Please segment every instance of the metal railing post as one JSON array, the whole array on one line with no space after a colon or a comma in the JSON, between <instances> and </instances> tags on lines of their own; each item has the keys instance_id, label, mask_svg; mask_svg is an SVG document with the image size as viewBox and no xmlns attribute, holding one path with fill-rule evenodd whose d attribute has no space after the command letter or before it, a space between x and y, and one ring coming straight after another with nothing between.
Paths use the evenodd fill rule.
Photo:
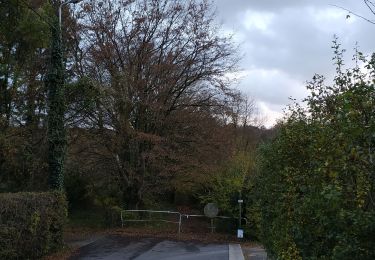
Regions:
<instances>
[{"instance_id":1,"label":"metal railing post","mask_svg":"<svg viewBox=\"0 0 375 260\"><path fill-rule=\"evenodd\" d=\"M182 214L180 213L179 213L179 221L178 232L179 236L181 232L182 218Z\"/></svg>"}]
</instances>

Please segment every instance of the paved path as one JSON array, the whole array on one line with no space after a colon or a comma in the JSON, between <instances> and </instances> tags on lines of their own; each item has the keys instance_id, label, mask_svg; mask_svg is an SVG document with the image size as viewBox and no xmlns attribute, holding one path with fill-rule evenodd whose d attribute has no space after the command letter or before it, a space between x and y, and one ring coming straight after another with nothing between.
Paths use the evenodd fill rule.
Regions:
<instances>
[{"instance_id":1,"label":"paved path","mask_svg":"<svg viewBox=\"0 0 375 260\"><path fill-rule=\"evenodd\" d=\"M244 258L242 250L240 244L229 244L229 260L244 260Z\"/></svg>"},{"instance_id":2,"label":"paved path","mask_svg":"<svg viewBox=\"0 0 375 260\"><path fill-rule=\"evenodd\" d=\"M267 260L267 254L265 250L261 247L243 247L242 250L246 260Z\"/></svg>"},{"instance_id":3,"label":"paved path","mask_svg":"<svg viewBox=\"0 0 375 260\"><path fill-rule=\"evenodd\" d=\"M84 246L79 249L76 255L72 256L70 260L82 259L83 260L121 260L127 259L142 260L157 260L161 259L168 260L229 260L229 248L228 244L204 244L199 242L185 241L179 241L165 240L154 238L132 238L116 235L110 235L99 239L94 242Z\"/></svg>"}]
</instances>

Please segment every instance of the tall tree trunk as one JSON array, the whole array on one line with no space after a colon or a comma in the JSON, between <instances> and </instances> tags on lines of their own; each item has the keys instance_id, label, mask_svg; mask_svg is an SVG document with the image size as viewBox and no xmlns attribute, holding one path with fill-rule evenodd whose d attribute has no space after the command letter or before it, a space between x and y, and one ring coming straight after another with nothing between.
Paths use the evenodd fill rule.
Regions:
<instances>
[{"instance_id":1,"label":"tall tree trunk","mask_svg":"<svg viewBox=\"0 0 375 260\"><path fill-rule=\"evenodd\" d=\"M50 63L46 80L46 85L48 92L48 146L49 182L51 189L58 190L63 190L65 153L66 151L66 132L64 126L65 103L64 94L64 70L60 27L56 14L53 25L51 29L52 38Z\"/></svg>"},{"instance_id":2,"label":"tall tree trunk","mask_svg":"<svg viewBox=\"0 0 375 260\"><path fill-rule=\"evenodd\" d=\"M142 199L142 194L141 190L142 188L142 184L137 180L132 180L132 181L126 184L122 184L122 187L124 187L123 192L123 200L125 208L130 209L139 209L143 204Z\"/></svg>"},{"instance_id":3,"label":"tall tree trunk","mask_svg":"<svg viewBox=\"0 0 375 260\"><path fill-rule=\"evenodd\" d=\"M3 72L1 76L3 76L3 79L0 79L0 127L5 128L9 126L11 114L11 99L9 91L8 80L9 82L10 60L10 50L13 46L8 46L8 47L4 53L4 60L6 65Z\"/></svg>"},{"instance_id":4,"label":"tall tree trunk","mask_svg":"<svg viewBox=\"0 0 375 260\"><path fill-rule=\"evenodd\" d=\"M34 75L30 75L27 89L26 98L27 96L26 105L26 126L29 126L33 128L37 126L38 126L35 109L36 111L36 105L35 94L36 84Z\"/></svg>"}]
</instances>

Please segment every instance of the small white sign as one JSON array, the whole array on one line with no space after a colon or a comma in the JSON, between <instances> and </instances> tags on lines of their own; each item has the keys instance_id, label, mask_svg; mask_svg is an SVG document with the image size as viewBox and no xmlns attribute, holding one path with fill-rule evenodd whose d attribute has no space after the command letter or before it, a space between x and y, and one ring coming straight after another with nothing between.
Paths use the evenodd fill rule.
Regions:
<instances>
[{"instance_id":1,"label":"small white sign","mask_svg":"<svg viewBox=\"0 0 375 260\"><path fill-rule=\"evenodd\" d=\"M238 200L238 203L243 203L243 202L242 198L241 200Z\"/></svg>"},{"instance_id":2,"label":"small white sign","mask_svg":"<svg viewBox=\"0 0 375 260\"><path fill-rule=\"evenodd\" d=\"M244 233L243 229L238 229L237 232L237 237L239 238L243 238Z\"/></svg>"}]
</instances>

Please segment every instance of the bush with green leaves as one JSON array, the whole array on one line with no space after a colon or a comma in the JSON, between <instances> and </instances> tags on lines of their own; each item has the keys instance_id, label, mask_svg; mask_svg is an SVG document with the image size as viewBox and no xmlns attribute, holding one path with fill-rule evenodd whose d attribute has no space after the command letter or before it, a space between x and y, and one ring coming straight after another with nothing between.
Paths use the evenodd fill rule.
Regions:
<instances>
[{"instance_id":1,"label":"bush with green leaves","mask_svg":"<svg viewBox=\"0 0 375 260\"><path fill-rule=\"evenodd\" d=\"M375 54L367 58L357 50L353 59L355 63L354 68L343 70L343 51L335 39L334 46L336 73L332 86L326 86L324 76L315 75L307 87L311 92L304 105L295 104L290 106L286 118L278 125L279 133L272 141L260 146L257 162L257 172L251 181L252 185L247 199L253 202L248 208L248 216L257 223L257 233L270 255L277 259L375 259L375 160Z\"/></svg>"},{"instance_id":2,"label":"bush with green leaves","mask_svg":"<svg viewBox=\"0 0 375 260\"><path fill-rule=\"evenodd\" d=\"M238 216L239 209L238 208L238 201L240 193L244 190L246 180L250 173L254 164L253 156L250 152L240 151L218 171L211 179L206 188L207 192L200 196L200 200L202 204L211 203L215 203L218 207L220 211L220 214L230 216Z\"/></svg>"},{"instance_id":3,"label":"bush with green leaves","mask_svg":"<svg viewBox=\"0 0 375 260\"><path fill-rule=\"evenodd\" d=\"M63 245L63 228L66 221L67 211L67 205L65 197L62 193L55 192L47 193L0 193L0 259L38 259L47 254L59 250Z\"/></svg>"}]
</instances>

